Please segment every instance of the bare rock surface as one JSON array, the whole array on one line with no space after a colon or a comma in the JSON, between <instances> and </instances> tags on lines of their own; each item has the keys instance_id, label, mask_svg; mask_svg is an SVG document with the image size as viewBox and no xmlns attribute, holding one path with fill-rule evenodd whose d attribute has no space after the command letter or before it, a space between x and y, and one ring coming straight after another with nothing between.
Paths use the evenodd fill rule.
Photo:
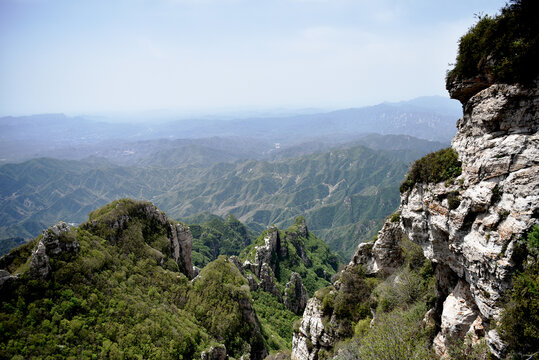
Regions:
<instances>
[{"instance_id":1,"label":"bare rock surface","mask_svg":"<svg viewBox=\"0 0 539 360\"><path fill-rule=\"evenodd\" d=\"M462 175L454 181L435 184L418 184L412 189L401 195L401 222L405 233L415 242L422 246L426 257L438 265L447 266L460 281L444 301L441 310L442 326L435 342L436 351L444 354L447 335L454 334L462 339L473 322L479 335L485 323L495 324L500 315L499 300L511 286L511 279L516 267L514 252L518 240L538 221L539 197L539 93L537 86L528 89L517 85L495 84L480 91L468 100L464 99L464 115L457 123L458 131L452 143L462 163ZM503 346L494 329L485 335L493 353L500 355ZM458 197L458 206L452 209L447 202L449 193ZM464 298L469 310L456 310ZM463 295L463 288L469 289L469 294Z\"/></svg>"},{"instance_id":2,"label":"bare rock surface","mask_svg":"<svg viewBox=\"0 0 539 360\"><path fill-rule=\"evenodd\" d=\"M324 314L322 310L322 303L318 298L314 297L308 300L304 313L299 330L300 331L294 333L292 345L292 352L291 356L292 360L314 360L318 359L318 352L322 349L332 347L336 338L326 331L323 322Z\"/></svg>"},{"instance_id":3,"label":"bare rock surface","mask_svg":"<svg viewBox=\"0 0 539 360\"><path fill-rule=\"evenodd\" d=\"M171 250L172 256L178 265L180 270L190 278L194 278L194 270L192 264L192 243L193 239L189 227L186 225L178 223L174 224L169 224L169 239L171 246Z\"/></svg>"},{"instance_id":4,"label":"bare rock surface","mask_svg":"<svg viewBox=\"0 0 539 360\"><path fill-rule=\"evenodd\" d=\"M57 224L52 226L44 231L36 249L32 254L32 257L30 265L30 273L33 278L47 278L51 270L50 257L58 257L64 255L76 255L80 249L80 245L76 239L74 233L70 233L70 227L64 222L60 222Z\"/></svg>"},{"instance_id":5,"label":"bare rock surface","mask_svg":"<svg viewBox=\"0 0 539 360\"><path fill-rule=\"evenodd\" d=\"M304 286L301 277L297 272L293 272L291 276L290 280L286 285L284 299L284 303L287 308L293 312L297 314L301 314L306 306L308 297L306 288Z\"/></svg>"}]
</instances>

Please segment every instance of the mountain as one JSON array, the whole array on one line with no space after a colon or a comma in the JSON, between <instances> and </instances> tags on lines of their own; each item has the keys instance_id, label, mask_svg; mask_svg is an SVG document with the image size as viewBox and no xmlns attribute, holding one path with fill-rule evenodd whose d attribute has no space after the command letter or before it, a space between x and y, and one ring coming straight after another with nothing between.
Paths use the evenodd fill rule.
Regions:
<instances>
[{"instance_id":1,"label":"mountain","mask_svg":"<svg viewBox=\"0 0 539 360\"><path fill-rule=\"evenodd\" d=\"M131 165L153 163L157 160L166 160L166 154L171 151L177 151L167 164L183 165L190 156L203 157L205 162L233 161L247 158L258 159L265 155L270 156L277 142L282 149L293 147L313 141L323 144L332 145L353 141L359 137L370 133L404 135L447 143L455 133L455 123L460 113L453 101L442 97L424 97L407 102L395 103L385 103L374 106L321 113L256 117L187 118L171 120L167 115L167 121L149 115L145 122L119 122L112 119L79 116L69 117L63 114L48 114L0 118L0 163L18 162L40 157L49 157L72 160L80 160L90 157L103 157L120 165ZM182 154L187 150L195 153L189 156ZM196 150L188 149L197 146Z\"/></svg>"},{"instance_id":2,"label":"mountain","mask_svg":"<svg viewBox=\"0 0 539 360\"><path fill-rule=\"evenodd\" d=\"M126 197L151 200L176 219L183 219L201 212L209 212L222 216L232 214L258 232L273 224L287 228L299 214L304 214L313 232L327 240L333 248L349 257L357 241L372 237L384 218L398 205L398 193L396 189L406 170L406 162L438 147L443 144L408 137L371 135L362 137L359 141L379 150L372 150L360 146L291 158L285 157L274 161L250 160L231 163L206 163L204 159L193 164L193 158L181 166L164 152L161 161L145 166L121 166L99 159L72 161L52 159L35 159L19 164L7 164L0 167L0 209L3 216L0 220L0 238L19 237L29 238L38 234L40 230L61 220L77 224L83 221L86 213L115 199ZM214 139L213 144L221 143L227 148L230 142Z\"/></svg>"},{"instance_id":3,"label":"mountain","mask_svg":"<svg viewBox=\"0 0 539 360\"><path fill-rule=\"evenodd\" d=\"M221 215L232 214L250 226L266 226L274 224L282 228L291 225L298 214L303 214L314 233L326 240L334 250L349 254L359 239L377 227L379 221L398 205L398 194L396 187L406 171L406 165L400 161L361 146L353 148L274 162L250 161L232 164L219 164L203 171L198 179L188 179L152 199L173 216L179 218L204 211Z\"/></svg>"},{"instance_id":4,"label":"mountain","mask_svg":"<svg viewBox=\"0 0 539 360\"><path fill-rule=\"evenodd\" d=\"M246 260L242 264L237 257L219 256L208 264L197 274L191 264L192 235L188 226L170 219L152 203L123 199L91 212L87 222L73 228L62 222L44 230L42 235L0 258L0 344L0 358L51 356L90 358L96 354L109 358L197 358L224 359L228 357L262 359L272 350L290 349L293 323L302 312L307 300L307 291L303 285L304 278L309 293L326 284L338 267L337 258L323 241L310 234L304 220L300 218L287 230L270 229L244 250ZM246 227L230 217L225 221L230 227L240 231Z\"/></svg>"}]
</instances>

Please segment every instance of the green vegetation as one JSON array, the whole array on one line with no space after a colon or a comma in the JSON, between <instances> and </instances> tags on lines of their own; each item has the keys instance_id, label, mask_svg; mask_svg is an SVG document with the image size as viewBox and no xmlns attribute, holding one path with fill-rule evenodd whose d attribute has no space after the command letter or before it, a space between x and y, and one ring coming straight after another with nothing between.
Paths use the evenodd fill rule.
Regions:
<instances>
[{"instance_id":1,"label":"green vegetation","mask_svg":"<svg viewBox=\"0 0 539 360\"><path fill-rule=\"evenodd\" d=\"M453 69L448 72L447 80L471 78L480 75L492 77L492 82L515 83L522 83L527 84L533 81L538 75L539 49L539 24L537 17L539 6L536 0L513 0L501 10L501 14L493 17L488 16L479 16L479 21L459 40L459 49L456 63Z\"/></svg>"},{"instance_id":2,"label":"green vegetation","mask_svg":"<svg viewBox=\"0 0 539 360\"><path fill-rule=\"evenodd\" d=\"M309 296L313 295L315 291L330 284L331 277L335 274L339 264L338 258L331 251L328 245L322 240L317 237L311 232L306 230L305 220L301 217L298 217L293 225L289 227L286 231L280 231L276 229L270 229L263 232L252 245L248 246L240 255L241 260L249 260L254 263L256 250L256 246L264 245L264 238L270 231L279 231L279 236L281 240L281 246L286 247L286 251L274 255L273 263L275 267L275 276L278 283L282 289L290 279L292 272L298 273L301 277Z\"/></svg>"},{"instance_id":3,"label":"green vegetation","mask_svg":"<svg viewBox=\"0 0 539 360\"><path fill-rule=\"evenodd\" d=\"M301 319L301 317L288 310L276 297L266 292L257 290L251 293L253 298L253 307L260 320L264 332L264 336L268 341L268 346L270 350L291 349L292 343L293 327L293 323Z\"/></svg>"},{"instance_id":4,"label":"green vegetation","mask_svg":"<svg viewBox=\"0 0 539 360\"><path fill-rule=\"evenodd\" d=\"M434 330L421 323L424 315L427 310L423 304L417 304L406 309L395 310L389 313L380 314L374 326L363 333L365 334L359 334L350 341L338 347L337 355L334 359L342 360L363 359L367 360L394 359L421 359L430 360L435 358L430 347L430 338Z\"/></svg>"},{"instance_id":5,"label":"green vegetation","mask_svg":"<svg viewBox=\"0 0 539 360\"><path fill-rule=\"evenodd\" d=\"M238 358L251 352L259 354L265 351L265 342L250 302L251 296L247 281L241 274L235 265L224 256L220 256L217 260L210 263L201 271L200 276L194 281L192 290L188 293L185 310L193 314L197 319L217 341L224 343L228 354Z\"/></svg>"},{"instance_id":6,"label":"green vegetation","mask_svg":"<svg viewBox=\"0 0 539 360\"><path fill-rule=\"evenodd\" d=\"M429 154L419 160L415 161L406 177L405 181L401 184L400 189L401 193L412 189L416 183L436 183L453 179L459 176L462 172L461 163L458 159L458 155L455 150L449 147Z\"/></svg>"},{"instance_id":7,"label":"green vegetation","mask_svg":"<svg viewBox=\"0 0 539 360\"><path fill-rule=\"evenodd\" d=\"M433 267L430 261L424 258L422 248L405 237L401 241L401 249L404 260L403 265L392 275L386 278L379 276L367 276L361 266L346 269L338 275L339 290L330 286L316 292L315 296L322 300L322 309L325 315L325 330L341 338L332 351L319 353L321 359L330 358L335 355L337 359L434 359L430 346L434 333L434 327L425 325L422 320L427 310L433 306L435 298L435 281ZM373 326L370 325L372 311L376 312L376 319Z\"/></svg>"},{"instance_id":8,"label":"green vegetation","mask_svg":"<svg viewBox=\"0 0 539 360\"><path fill-rule=\"evenodd\" d=\"M50 229L47 236L56 236L60 242L79 242L80 252L69 256L49 254L51 271L45 279L32 277L30 270L32 254L42 236L15 249L0 262L0 268L19 275L19 280L6 282L0 293L0 358L40 358L183 359L199 358L202 351L218 344L225 344L229 358L248 356L252 359L260 359L270 350L277 351L291 349L293 323L301 318L287 309L277 297L260 290L251 293L248 282L233 262L222 254L206 265L192 282L180 271L179 266L170 256L170 245L167 234L171 221L151 203L121 198L91 213L87 222L57 236ZM329 251L329 246L308 231L303 218L299 217L290 228L280 233L287 252L275 254L277 284L282 291L292 272L300 272L310 293L327 284L338 267L337 257ZM217 244L216 250L237 252L241 242L251 241L245 226L234 217L230 216L224 220L215 218L193 230L201 239L204 231L222 236L224 249ZM254 250L254 245L249 245L245 257ZM263 242L264 233L255 243Z\"/></svg>"},{"instance_id":9,"label":"green vegetation","mask_svg":"<svg viewBox=\"0 0 539 360\"><path fill-rule=\"evenodd\" d=\"M498 329L503 340L507 341L510 354L514 358L527 358L539 351L539 240L539 225L535 225L528 234L525 245L527 254L523 264L523 271L516 273L513 279L513 287L509 293L509 298L504 307L499 327Z\"/></svg>"},{"instance_id":10,"label":"green vegetation","mask_svg":"<svg viewBox=\"0 0 539 360\"><path fill-rule=\"evenodd\" d=\"M195 224L189 225L193 238L193 265L197 266L201 268L211 261L215 260L220 255L239 255L242 250L251 243L253 237L250 231L233 215L228 215L225 219L215 216L210 220L201 225Z\"/></svg>"},{"instance_id":11,"label":"green vegetation","mask_svg":"<svg viewBox=\"0 0 539 360\"><path fill-rule=\"evenodd\" d=\"M75 234L81 248L79 255L70 262L51 259L52 275L48 280L37 280L30 278L28 272L21 273L21 279L11 290L1 293L0 330L0 358L10 358L17 355L27 358L70 358L85 359L102 358L121 359L154 358L171 359L195 357L211 339L193 315L182 309L189 282L183 274L163 269L153 257L138 257L125 253L120 247L109 245L107 241L86 230L80 229Z\"/></svg>"}]
</instances>

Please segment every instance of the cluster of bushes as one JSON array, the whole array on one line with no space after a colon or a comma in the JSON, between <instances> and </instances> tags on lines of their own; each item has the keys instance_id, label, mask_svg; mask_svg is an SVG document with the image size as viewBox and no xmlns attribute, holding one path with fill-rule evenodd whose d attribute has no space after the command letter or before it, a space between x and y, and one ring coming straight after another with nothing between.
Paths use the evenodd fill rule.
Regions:
<instances>
[{"instance_id":1,"label":"cluster of bushes","mask_svg":"<svg viewBox=\"0 0 539 360\"><path fill-rule=\"evenodd\" d=\"M527 255L523 263L523 269L515 274L513 281L513 287L509 294L509 298L505 305L498 330L503 340L508 344L509 355L515 358L527 358L539 352L539 225L535 225L527 236L525 247Z\"/></svg>"},{"instance_id":2,"label":"cluster of bushes","mask_svg":"<svg viewBox=\"0 0 539 360\"><path fill-rule=\"evenodd\" d=\"M401 193L411 189L415 186L416 183L436 183L453 179L459 176L462 172L461 163L458 159L458 155L456 151L450 147L428 154L420 159L415 161L406 177L405 181L401 184L400 189Z\"/></svg>"},{"instance_id":3,"label":"cluster of bushes","mask_svg":"<svg viewBox=\"0 0 539 360\"><path fill-rule=\"evenodd\" d=\"M433 306L435 299L435 281L433 267L430 261L424 258L422 248L405 237L401 240L401 249L404 260L402 267L389 277L366 275L361 266L350 268L339 274L337 279L339 284L338 290L331 286L320 290L315 294L322 302L322 309L326 318L325 326L326 330L345 340L337 343L333 352L322 351L319 355L321 359L330 358L335 355L337 359L432 359L433 355L429 347L434 334L434 328L427 326L421 322L428 308ZM371 325L373 310L376 314L375 325Z\"/></svg>"},{"instance_id":4,"label":"cluster of bushes","mask_svg":"<svg viewBox=\"0 0 539 360\"><path fill-rule=\"evenodd\" d=\"M536 17L539 12L539 3L534 0L513 0L501 10L501 14L493 17L488 16L479 16L479 21L460 39L458 54L454 68L448 72L447 80L462 79L487 74L496 82L511 83L528 83L534 80L538 75L539 49L539 22Z\"/></svg>"},{"instance_id":5,"label":"cluster of bushes","mask_svg":"<svg viewBox=\"0 0 539 360\"><path fill-rule=\"evenodd\" d=\"M43 280L31 279L27 273L21 274L20 279L11 289L0 294L0 358L66 358L89 359L97 358L124 359L151 358L173 359L196 357L205 347L211 339L192 314L182 309L190 286L189 280L180 273L166 270L151 256L137 257L132 253L126 254L121 247L109 245L106 240L82 229L75 232L81 248L78 256L70 261L51 259L52 272L50 278Z\"/></svg>"}]
</instances>

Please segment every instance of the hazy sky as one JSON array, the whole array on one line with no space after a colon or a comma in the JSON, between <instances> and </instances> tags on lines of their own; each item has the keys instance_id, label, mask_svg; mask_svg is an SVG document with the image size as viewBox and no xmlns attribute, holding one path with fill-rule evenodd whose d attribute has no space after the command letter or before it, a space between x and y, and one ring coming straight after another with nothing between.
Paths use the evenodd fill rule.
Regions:
<instances>
[{"instance_id":1,"label":"hazy sky","mask_svg":"<svg viewBox=\"0 0 539 360\"><path fill-rule=\"evenodd\" d=\"M454 62L458 39L475 21L474 13L494 14L505 4L500 0L150 0L0 0L0 115L52 112L82 113L104 111L135 111L157 109L214 111L218 109L289 107L327 108L364 106L384 101L398 101L424 95L445 95L444 77L449 63Z\"/></svg>"}]
</instances>

